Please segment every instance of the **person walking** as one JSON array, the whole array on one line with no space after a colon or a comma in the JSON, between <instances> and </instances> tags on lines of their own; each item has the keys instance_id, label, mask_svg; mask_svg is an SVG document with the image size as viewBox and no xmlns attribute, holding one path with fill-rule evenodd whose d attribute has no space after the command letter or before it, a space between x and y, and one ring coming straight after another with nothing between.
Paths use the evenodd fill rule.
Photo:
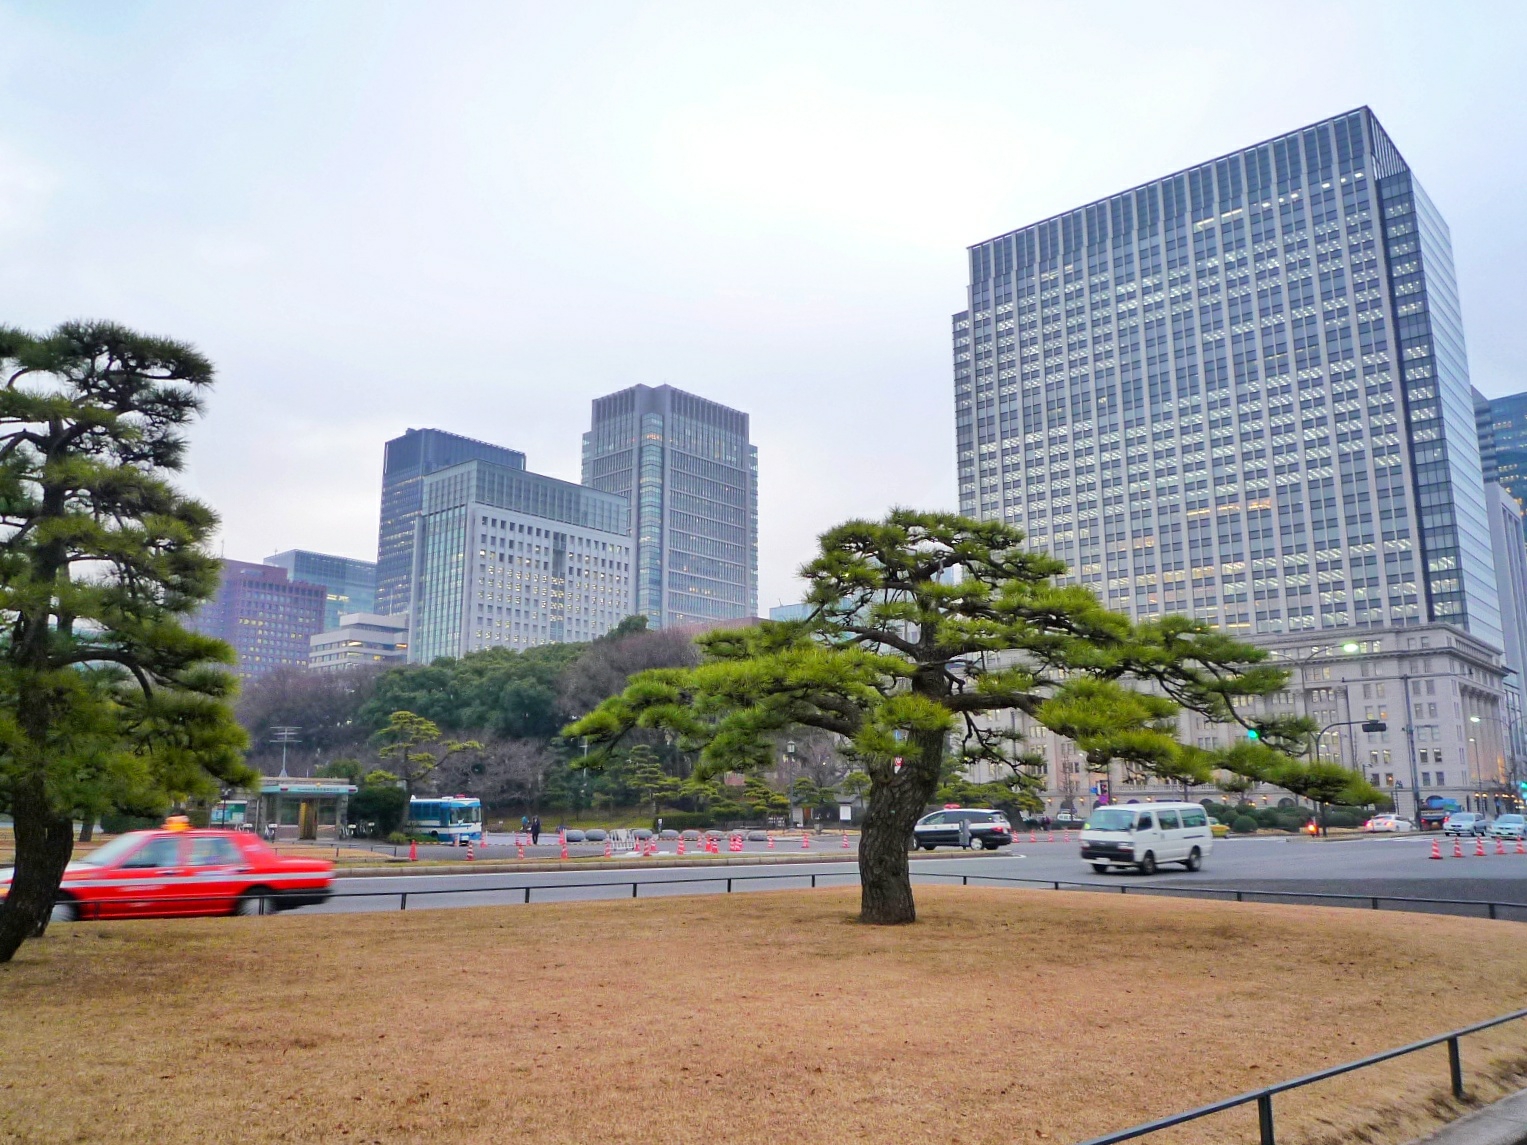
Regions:
<instances>
[{"instance_id":1,"label":"person walking","mask_svg":"<svg viewBox=\"0 0 1527 1145\"><path fill-rule=\"evenodd\" d=\"M530 821L528 815L522 815L521 822L521 833L528 833Z\"/></svg>"},{"instance_id":2,"label":"person walking","mask_svg":"<svg viewBox=\"0 0 1527 1145\"><path fill-rule=\"evenodd\" d=\"M531 837L532 845L538 845L539 837L541 830L541 822L538 815L531 817L529 827Z\"/></svg>"}]
</instances>

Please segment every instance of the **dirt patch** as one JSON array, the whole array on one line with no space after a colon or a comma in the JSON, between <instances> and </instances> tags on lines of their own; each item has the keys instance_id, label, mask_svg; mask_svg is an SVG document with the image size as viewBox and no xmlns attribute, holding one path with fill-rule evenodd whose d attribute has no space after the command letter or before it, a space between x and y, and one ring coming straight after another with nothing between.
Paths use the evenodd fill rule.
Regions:
<instances>
[{"instance_id":1,"label":"dirt patch","mask_svg":"<svg viewBox=\"0 0 1527 1145\"><path fill-rule=\"evenodd\" d=\"M57 928L0 973L0 1141L332 1141L499 1140L641 1142L689 1139L749 1143L1073 1141L1376 1051L1511 1009L1527 994L1527 959L1515 924L1430 916L1010 890L918 888L923 920L914 928L872 929L851 922L856 892L835 890L329 917L84 924ZM1280 1142L1403 1141L1451 1114L1441 1049L1277 1100ZM1510 1027L1465 1043L1468 1084L1483 1098L1510 1089L1527 1061L1527 1029ZM1162 1136L1172 1142L1255 1139L1250 1108Z\"/></svg>"}]
</instances>

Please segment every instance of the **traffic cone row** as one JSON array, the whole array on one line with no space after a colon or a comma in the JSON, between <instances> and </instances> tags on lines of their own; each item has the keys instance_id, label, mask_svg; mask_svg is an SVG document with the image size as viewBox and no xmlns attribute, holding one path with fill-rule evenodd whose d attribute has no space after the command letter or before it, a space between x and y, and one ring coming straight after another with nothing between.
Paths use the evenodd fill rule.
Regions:
<instances>
[{"instance_id":1,"label":"traffic cone row","mask_svg":"<svg viewBox=\"0 0 1527 1145\"><path fill-rule=\"evenodd\" d=\"M1476 843L1473 857L1487 857L1487 852L1483 836L1476 836ZM1495 855L1504 856L1513 852L1508 850L1503 836L1496 837ZM1461 858L1465 857L1461 838L1454 837L1452 858ZM1443 859L1439 838L1433 837L1430 859ZM1527 855L1527 838L1517 837L1514 853L1520 855Z\"/></svg>"},{"instance_id":2,"label":"traffic cone row","mask_svg":"<svg viewBox=\"0 0 1527 1145\"><path fill-rule=\"evenodd\" d=\"M734 853L742 852L744 849L744 840L742 835L735 833L731 835L729 842L729 852Z\"/></svg>"}]
</instances>

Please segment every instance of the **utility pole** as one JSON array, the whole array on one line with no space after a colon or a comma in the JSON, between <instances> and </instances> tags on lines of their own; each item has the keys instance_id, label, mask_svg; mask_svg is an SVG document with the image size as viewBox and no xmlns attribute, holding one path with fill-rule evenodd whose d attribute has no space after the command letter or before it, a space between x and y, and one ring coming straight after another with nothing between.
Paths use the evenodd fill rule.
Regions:
<instances>
[{"instance_id":1,"label":"utility pole","mask_svg":"<svg viewBox=\"0 0 1527 1145\"><path fill-rule=\"evenodd\" d=\"M1414 806L1414 821L1417 829L1421 829L1420 810L1420 787L1416 761L1412 705L1409 687L1410 677L1402 673L1401 678L1405 718L1404 728L1407 738L1407 745L1410 772L1412 780L1412 791Z\"/></svg>"},{"instance_id":2,"label":"utility pole","mask_svg":"<svg viewBox=\"0 0 1527 1145\"><path fill-rule=\"evenodd\" d=\"M289 745L299 742L300 727L292 726L273 726L270 730L272 734L271 742L282 746L282 764L280 774L280 778L289 778L287 770L287 753Z\"/></svg>"}]
</instances>

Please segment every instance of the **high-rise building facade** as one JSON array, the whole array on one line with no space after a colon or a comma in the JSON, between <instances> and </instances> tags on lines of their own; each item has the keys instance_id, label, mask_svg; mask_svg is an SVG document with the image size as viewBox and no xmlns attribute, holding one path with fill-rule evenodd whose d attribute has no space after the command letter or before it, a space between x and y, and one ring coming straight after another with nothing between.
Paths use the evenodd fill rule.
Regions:
<instances>
[{"instance_id":1,"label":"high-rise building facade","mask_svg":"<svg viewBox=\"0 0 1527 1145\"><path fill-rule=\"evenodd\" d=\"M1482 690L1468 704L1439 701L1448 751L1469 740L1454 710L1481 716L1500 695L1501 615L1490 545L1490 527L1448 230L1404 159L1365 107L1193 167L970 247L967 309L953 317L959 504L964 514L1010 522L1071 567L1067 580L1092 587L1108 606L1141 619L1185 613L1270 646L1279 658L1308 664L1292 680L1287 701L1296 712L1334 724L1361 676L1376 711L1374 670L1396 670L1384 689L1399 721L1381 736L1331 745L1351 767L1376 750L1404 784L1407 738L1416 731L1407 692L1460 698L1460 687ZM1442 769L1452 799L1470 791L1456 759ZM1412 654L1455 644L1469 654L1412 659Z\"/></svg>"},{"instance_id":2,"label":"high-rise building facade","mask_svg":"<svg viewBox=\"0 0 1527 1145\"><path fill-rule=\"evenodd\" d=\"M654 628L756 616L757 610L757 451L749 440L749 415L665 385L657 387L640 385L594 400L591 429L583 438L582 484L620 496L631 505L636 557L635 611L647 616Z\"/></svg>"},{"instance_id":3,"label":"high-rise building facade","mask_svg":"<svg viewBox=\"0 0 1527 1145\"><path fill-rule=\"evenodd\" d=\"M241 678L252 679L280 667L307 667L310 637L322 630L326 595L325 586L292 580L283 567L224 559L218 592L187 623L193 630L225 640L237 653L236 672Z\"/></svg>"},{"instance_id":4,"label":"high-rise building facade","mask_svg":"<svg viewBox=\"0 0 1527 1145\"><path fill-rule=\"evenodd\" d=\"M303 550L288 550L265 558L264 563L285 568L291 579L321 585L327 590L324 621L325 629L338 628L342 613L372 613L376 592L376 563Z\"/></svg>"},{"instance_id":5,"label":"high-rise building facade","mask_svg":"<svg viewBox=\"0 0 1527 1145\"><path fill-rule=\"evenodd\" d=\"M525 648L548 643L589 640L604 634L632 612L633 556L629 510L626 499L563 481L483 461L472 461L428 474L423 480L423 510L420 516L413 577L416 593L409 643L409 660L424 663L493 647Z\"/></svg>"},{"instance_id":6,"label":"high-rise building facade","mask_svg":"<svg viewBox=\"0 0 1527 1145\"><path fill-rule=\"evenodd\" d=\"M346 612L337 623L310 638L309 667L316 671L330 671L361 667L379 667L403 663L407 660L408 637L408 619L405 615L393 616Z\"/></svg>"},{"instance_id":7,"label":"high-rise building facade","mask_svg":"<svg viewBox=\"0 0 1527 1145\"><path fill-rule=\"evenodd\" d=\"M1475 392L1475 400L1485 481L1496 481L1516 499L1519 506L1527 507L1527 392L1488 400Z\"/></svg>"},{"instance_id":8,"label":"high-rise building facade","mask_svg":"<svg viewBox=\"0 0 1527 1145\"><path fill-rule=\"evenodd\" d=\"M435 429L412 429L385 444L377 561L375 611L384 615L405 613L410 609L415 524L423 507L423 479L430 473L471 460L482 460L513 469L525 469L525 456L521 452Z\"/></svg>"}]
</instances>

